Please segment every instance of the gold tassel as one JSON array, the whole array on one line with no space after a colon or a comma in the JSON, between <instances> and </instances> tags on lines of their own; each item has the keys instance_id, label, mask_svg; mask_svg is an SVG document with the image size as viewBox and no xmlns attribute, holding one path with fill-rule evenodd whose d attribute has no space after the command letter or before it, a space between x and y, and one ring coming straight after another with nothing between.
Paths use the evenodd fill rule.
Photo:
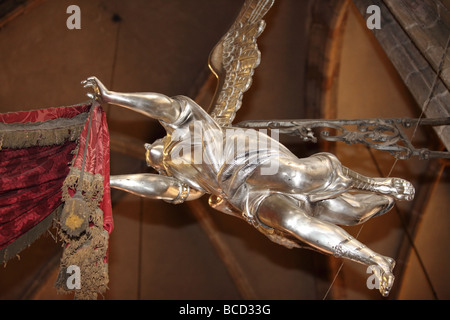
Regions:
<instances>
[{"instance_id":1,"label":"gold tassel","mask_svg":"<svg viewBox=\"0 0 450 320\"><path fill-rule=\"evenodd\" d=\"M71 199L66 200L61 214L62 229L70 236L75 237L79 237L89 226L89 208L86 202L82 197L81 192L77 191L75 195Z\"/></svg>"}]
</instances>

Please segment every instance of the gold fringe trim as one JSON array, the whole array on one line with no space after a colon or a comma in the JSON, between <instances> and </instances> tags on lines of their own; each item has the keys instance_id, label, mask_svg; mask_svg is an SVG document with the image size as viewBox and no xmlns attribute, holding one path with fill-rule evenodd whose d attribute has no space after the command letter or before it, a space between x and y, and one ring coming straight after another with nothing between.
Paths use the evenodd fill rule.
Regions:
<instances>
[{"instance_id":1,"label":"gold fringe trim","mask_svg":"<svg viewBox=\"0 0 450 320\"><path fill-rule=\"evenodd\" d=\"M72 118L60 118L43 122L25 123L14 123L8 124L4 123L0 123L0 150L3 148L18 149L39 146L61 145L67 141L76 141L80 136L88 115L88 113L82 113Z\"/></svg>"}]
</instances>

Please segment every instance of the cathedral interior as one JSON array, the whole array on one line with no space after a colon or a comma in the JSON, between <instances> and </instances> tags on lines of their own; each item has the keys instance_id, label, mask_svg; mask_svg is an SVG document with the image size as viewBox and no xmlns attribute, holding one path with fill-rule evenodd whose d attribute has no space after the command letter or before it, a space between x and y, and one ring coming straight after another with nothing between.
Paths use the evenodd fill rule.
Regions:
<instances>
[{"instance_id":1,"label":"cathedral interior","mask_svg":"<svg viewBox=\"0 0 450 320\"><path fill-rule=\"evenodd\" d=\"M303 143L298 137L280 135L280 140L300 158L325 150L336 154L344 165L368 176L397 176L411 181L417 190L414 201L397 203L389 213L373 219L361 226L345 227L347 231L369 247L396 260L394 287L387 299L367 287L367 267L310 250L286 248L272 242L245 221L218 212L208 206L207 197L175 206L162 201L146 199L117 190L112 190L114 228L109 241L109 289L100 299L148 300L173 299L375 300L450 299L450 255L446 246L450 241L448 216L450 185L448 160L411 158L397 161L390 153L361 145L338 142ZM244 95L243 104L234 121L282 119L349 119L450 117L450 50L445 49L450 33L450 4L447 0L407 1L379 0L276 0L265 19L267 26L257 41L262 60L254 74L252 86ZM168 96L187 95L207 108L217 82L208 67L209 53L233 22L245 0L107 0L8 0L0 2L0 113L72 105L88 100L80 81L95 75L110 89L121 92L159 92ZM72 299L72 295L58 295L54 288L62 247L54 238L51 229L16 257L0 267L0 299L55 300ZM110 134L111 174L153 172L146 165L144 143L163 137L164 131L158 122L126 109L104 104ZM444 152L450 144L449 128L421 128L414 135L414 145ZM370 17L366 10L370 4L381 7L380 29L371 30L366 23ZM80 29L69 29L67 7L76 4L80 9ZM422 110L428 96L430 108ZM436 78L439 84L433 92L433 82Z\"/></svg>"}]
</instances>

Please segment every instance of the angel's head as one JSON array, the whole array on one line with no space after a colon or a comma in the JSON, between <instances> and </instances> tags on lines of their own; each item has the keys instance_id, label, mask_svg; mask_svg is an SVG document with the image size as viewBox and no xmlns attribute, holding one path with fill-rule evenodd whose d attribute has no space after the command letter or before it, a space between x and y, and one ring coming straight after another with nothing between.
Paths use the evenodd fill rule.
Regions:
<instances>
[{"instance_id":1,"label":"angel's head","mask_svg":"<svg viewBox=\"0 0 450 320\"><path fill-rule=\"evenodd\" d=\"M164 171L163 159L164 145L163 139L158 139L152 144L145 143L146 153L146 162L148 166L152 167L158 171L160 171L158 172Z\"/></svg>"}]
</instances>

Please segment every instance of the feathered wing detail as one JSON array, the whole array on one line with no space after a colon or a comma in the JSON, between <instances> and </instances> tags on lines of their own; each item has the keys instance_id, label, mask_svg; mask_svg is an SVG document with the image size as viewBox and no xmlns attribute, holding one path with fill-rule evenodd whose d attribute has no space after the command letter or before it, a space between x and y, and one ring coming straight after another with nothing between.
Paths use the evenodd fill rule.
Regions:
<instances>
[{"instance_id":1,"label":"feathered wing detail","mask_svg":"<svg viewBox=\"0 0 450 320\"><path fill-rule=\"evenodd\" d=\"M242 103L243 93L250 88L255 68L259 65L261 55L258 49L256 40L263 31L266 23L262 19L272 6L275 0L246 0L237 18L230 29L212 50L209 60L209 67L218 79L218 85L212 102L208 111L213 118L222 126L230 126L233 120Z\"/></svg>"}]
</instances>

